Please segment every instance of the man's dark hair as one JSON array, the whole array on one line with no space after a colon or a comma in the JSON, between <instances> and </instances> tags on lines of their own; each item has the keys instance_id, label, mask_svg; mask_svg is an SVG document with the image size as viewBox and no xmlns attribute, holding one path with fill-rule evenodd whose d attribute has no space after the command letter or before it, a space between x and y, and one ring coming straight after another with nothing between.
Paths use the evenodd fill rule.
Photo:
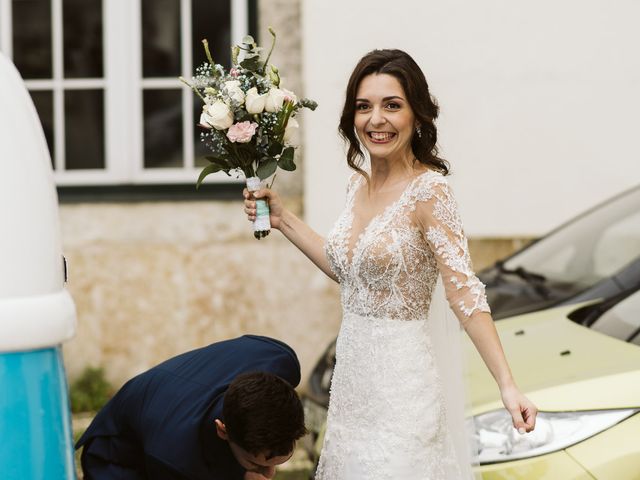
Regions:
<instances>
[{"instance_id":1,"label":"man's dark hair","mask_svg":"<svg viewBox=\"0 0 640 480\"><path fill-rule=\"evenodd\" d=\"M292 386L280 377L266 372L255 372L241 375L235 378L225 393L223 408L223 419L229 439L247 451L255 455L263 453L269 457L288 455L294 449L295 441L306 433L303 408L300 399Z\"/></svg>"}]
</instances>

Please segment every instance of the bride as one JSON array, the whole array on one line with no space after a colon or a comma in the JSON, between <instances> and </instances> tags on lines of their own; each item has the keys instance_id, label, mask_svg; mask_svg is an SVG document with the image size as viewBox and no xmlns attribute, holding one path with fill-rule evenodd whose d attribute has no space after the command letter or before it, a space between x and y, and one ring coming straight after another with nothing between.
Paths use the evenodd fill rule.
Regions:
<instances>
[{"instance_id":1,"label":"bride","mask_svg":"<svg viewBox=\"0 0 640 480\"><path fill-rule=\"evenodd\" d=\"M461 392L461 368L451 353L459 336L447 334L447 311L453 311L460 325L467 332L499 386L504 405L511 414L514 426L521 434L533 430L538 409L518 390L505 358L484 293L484 286L473 273L465 237L452 192L444 176L448 174L448 163L437 156L435 122L438 112L421 69L409 55L399 50L373 50L359 61L349 80L339 129L348 144L347 163L354 171L348 185L346 206L326 240L286 209L275 191L264 188L251 195L245 190L245 211L250 221L256 218L255 198L268 198L272 226L279 230L326 274L341 284L343 319L336 346L336 357L324 444L316 475L317 480L362 480L366 479L451 480L472 478L471 461L465 437ZM364 148L370 159L370 170L363 170ZM438 307L438 299L446 297L450 309Z\"/></svg>"}]
</instances>

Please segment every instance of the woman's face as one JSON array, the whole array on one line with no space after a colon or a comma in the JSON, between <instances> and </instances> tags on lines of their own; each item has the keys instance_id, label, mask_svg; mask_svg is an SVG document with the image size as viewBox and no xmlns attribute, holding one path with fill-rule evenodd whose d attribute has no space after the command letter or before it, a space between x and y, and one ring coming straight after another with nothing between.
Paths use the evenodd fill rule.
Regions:
<instances>
[{"instance_id":1,"label":"woman's face","mask_svg":"<svg viewBox=\"0 0 640 480\"><path fill-rule=\"evenodd\" d=\"M355 118L354 122L357 134L361 142L373 158L390 158L406 156L411 154L411 142L416 126L415 116L409 104L402 86L394 76L387 74L372 74L363 78L359 85L356 96Z\"/></svg>"}]
</instances>

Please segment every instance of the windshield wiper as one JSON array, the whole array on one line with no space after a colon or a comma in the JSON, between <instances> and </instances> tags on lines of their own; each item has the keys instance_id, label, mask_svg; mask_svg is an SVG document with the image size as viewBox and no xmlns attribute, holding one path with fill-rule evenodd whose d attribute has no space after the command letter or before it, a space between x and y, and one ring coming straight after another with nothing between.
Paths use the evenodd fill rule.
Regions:
<instances>
[{"instance_id":1,"label":"windshield wiper","mask_svg":"<svg viewBox=\"0 0 640 480\"><path fill-rule=\"evenodd\" d=\"M504 266L504 261L499 260L494 264L500 275L515 275L522 279L530 285L531 285L536 292L545 299L550 299L550 290L542 284L548 279L543 275L526 270L523 266L519 266L514 269L509 269Z\"/></svg>"}]
</instances>

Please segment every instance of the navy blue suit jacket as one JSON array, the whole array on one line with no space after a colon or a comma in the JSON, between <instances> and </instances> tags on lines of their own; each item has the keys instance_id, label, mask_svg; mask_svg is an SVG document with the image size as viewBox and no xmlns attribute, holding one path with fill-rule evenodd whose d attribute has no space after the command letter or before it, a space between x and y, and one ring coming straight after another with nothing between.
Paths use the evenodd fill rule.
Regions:
<instances>
[{"instance_id":1,"label":"navy blue suit jacket","mask_svg":"<svg viewBox=\"0 0 640 480\"><path fill-rule=\"evenodd\" d=\"M229 384L240 374L257 371L270 372L282 378L295 387L300 382L300 367L295 352L283 342L266 337L246 335L239 338L221 342L174 357L128 381L102 409L77 443L76 448L83 447L82 462L86 480L227 480L242 479L245 472L232 455L227 443L216 435L214 420L222 417L223 396Z\"/></svg>"}]
</instances>

